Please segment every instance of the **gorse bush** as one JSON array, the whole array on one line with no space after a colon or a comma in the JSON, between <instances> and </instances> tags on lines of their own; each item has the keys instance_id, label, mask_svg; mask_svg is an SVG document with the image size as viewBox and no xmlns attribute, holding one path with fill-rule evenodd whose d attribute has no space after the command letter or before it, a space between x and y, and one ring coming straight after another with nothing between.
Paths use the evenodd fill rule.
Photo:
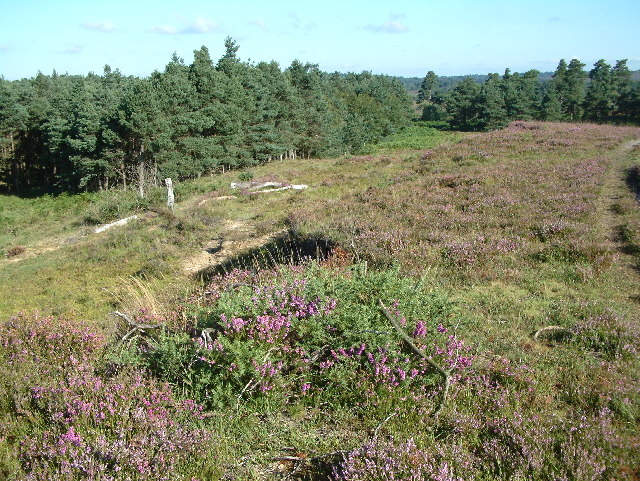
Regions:
<instances>
[{"instance_id":1,"label":"gorse bush","mask_svg":"<svg viewBox=\"0 0 640 481\"><path fill-rule=\"evenodd\" d=\"M417 342L447 368L462 370L470 365L469 348L455 335L446 331L455 307L443 295L423 293L413 281L401 280L393 272L363 274L361 266L355 265L346 277L313 266L281 268L259 274L262 280L246 271L235 270L226 275L214 278L202 296L184 307L194 318L194 325L187 329L198 336L190 338L187 332L166 332L156 337L154 347L139 345L134 360L159 379L173 384L183 393L210 407L225 407L241 401L268 397L277 404L303 398L310 404L325 402L338 406L365 407L371 403L376 404L383 393L396 393L429 403L436 392L436 378L427 363L410 352L380 313L378 299L385 297L393 307L407 313L406 317L397 312L401 322Z\"/></svg>"}]
</instances>

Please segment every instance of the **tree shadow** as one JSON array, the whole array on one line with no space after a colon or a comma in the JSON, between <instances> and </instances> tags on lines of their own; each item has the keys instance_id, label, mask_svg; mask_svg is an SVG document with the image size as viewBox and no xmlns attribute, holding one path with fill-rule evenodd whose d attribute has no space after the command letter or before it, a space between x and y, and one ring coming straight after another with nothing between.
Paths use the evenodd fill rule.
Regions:
<instances>
[{"instance_id":1,"label":"tree shadow","mask_svg":"<svg viewBox=\"0 0 640 481\"><path fill-rule=\"evenodd\" d=\"M213 266L209 266L197 272L194 276L203 283L208 283L215 275L223 275L234 269L251 270L267 269L280 265L295 265L313 260L319 261L326 260L337 244L328 239L311 237L301 237L289 231L262 246L249 250L238 256L229 259L223 263ZM218 252L219 248L212 248L212 253Z\"/></svg>"},{"instance_id":2,"label":"tree shadow","mask_svg":"<svg viewBox=\"0 0 640 481\"><path fill-rule=\"evenodd\" d=\"M634 167L627 169L625 173L625 180L628 188L635 196L637 201L640 202L640 167L634 165Z\"/></svg>"}]
</instances>

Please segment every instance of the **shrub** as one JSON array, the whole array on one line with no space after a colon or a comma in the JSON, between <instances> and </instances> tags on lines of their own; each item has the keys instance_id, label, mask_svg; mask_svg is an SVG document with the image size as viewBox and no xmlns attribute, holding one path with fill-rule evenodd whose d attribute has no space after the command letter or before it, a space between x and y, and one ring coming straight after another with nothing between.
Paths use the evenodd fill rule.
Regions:
<instances>
[{"instance_id":1,"label":"shrub","mask_svg":"<svg viewBox=\"0 0 640 481\"><path fill-rule=\"evenodd\" d=\"M6 421L19 415L31 420L31 428L16 447L25 479L182 479L206 469L207 461L198 457L213 440L211 434L197 427L202 417L202 407L190 400L175 399L168 385L149 380L139 371L123 371L112 377L100 373L98 355L104 346L104 338L75 322L46 317L22 317L13 319L0 329L0 341L2 360L2 410ZM5 421L0 427L0 439L10 436L13 423Z\"/></svg>"}]
</instances>

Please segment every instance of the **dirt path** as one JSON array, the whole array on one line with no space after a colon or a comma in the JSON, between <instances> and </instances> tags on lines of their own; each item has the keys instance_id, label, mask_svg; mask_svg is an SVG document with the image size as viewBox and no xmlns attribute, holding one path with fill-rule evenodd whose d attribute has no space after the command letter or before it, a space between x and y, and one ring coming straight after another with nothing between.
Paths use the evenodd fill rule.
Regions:
<instances>
[{"instance_id":1,"label":"dirt path","mask_svg":"<svg viewBox=\"0 0 640 481\"><path fill-rule=\"evenodd\" d=\"M629 163L627 156L631 150L640 146L640 139L624 143L612 156L611 163L605 177L601 195L598 217L609 246L616 251L619 257L612 265L614 282L619 285L616 302L621 302L631 308L635 315L640 315L640 309L638 305L640 298L640 274L637 257L628 252L624 243L620 238L620 232L623 219L616 207L623 200L636 195L629 188L626 181L626 176ZM640 205L636 203L636 207L640 209Z\"/></svg>"},{"instance_id":2,"label":"dirt path","mask_svg":"<svg viewBox=\"0 0 640 481\"><path fill-rule=\"evenodd\" d=\"M0 268L6 265L13 264L21 261L39 256L46 253L58 250L66 246L72 245L79 242L90 233L91 229L86 228L82 228L70 234L54 236L43 239L32 245L24 247L24 251L14 256L7 258L0 258Z\"/></svg>"},{"instance_id":3,"label":"dirt path","mask_svg":"<svg viewBox=\"0 0 640 481\"><path fill-rule=\"evenodd\" d=\"M256 233L255 229L251 224L235 221L225 221L221 230L224 237L216 239L205 245L201 251L194 255L183 260L182 265L182 270L188 275L194 275L206 269L221 265L233 258L252 249L255 249L265 245L279 236L285 233L286 229L278 230L259 236Z\"/></svg>"},{"instance_id":4,"label":"dirt path","mask_svg":"<svg viewBox=\"0 0 640 481\"><path fill-rule=\"evenodd\" d=\"M42 239L32 245L24 246L24 251L18 254L8 258L0 258L0 268L4 266L39 256L46 253L56 251L66 246L75 244L83 240L90 235L98 235L114 227L118 227L124 225L130 221L138 218L137 214L108 224L90 227L86 226L67 234L54 236Z\"/></svg>"},{"instance_id":5,"label":"dirt path","mask_svg":"<svg viewBox=\"0 0 640 481\"><path fill-rule=\"evenodd\" d=\"M220 227L221 237L215 238L208 243L197 253L181 261L181 271L187 275L191 276L205 269L217 266L247 251L261 247L286 232L286 230L278 230L259 236L254 226L247 222L225 220ZM68 234L43 239L32 245L24 246L24 251L9 258L0 259L0 268L58 250L66 246L76 244L86 240L89 236L101 235L104 230L123 224L132 217L97 228L84 227ZM193 198L176 208L181 211L194 206L199 199L198 206L211 199Z\"/></svg>"}]
</instances>

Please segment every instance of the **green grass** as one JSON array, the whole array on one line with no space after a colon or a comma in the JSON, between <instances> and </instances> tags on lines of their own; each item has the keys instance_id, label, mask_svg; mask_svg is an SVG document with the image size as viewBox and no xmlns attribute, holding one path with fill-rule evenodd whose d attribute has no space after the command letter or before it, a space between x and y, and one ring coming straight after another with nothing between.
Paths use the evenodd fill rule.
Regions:
<instances>
[{"instance_id":1,"label":"green grass","mask_svg":"<svg viewBox=\"0 0 640 481\"><path fill-rule=\"evenodd\" d=\"M99 212L103 219L139 212L140 220L100 235L86 235L56 250L0 264L0 313L39 309L64 317L85 318L100 332L125 334L129 327L106 314L116 308L142 323L163 323L168 328L118 344L105 338L94 356L78 362L80 341L51 350L27 329L31 326L45 340L58 321L65 332L74 321L48 320L44 328L28 315L1 331L0 436L0 474L19 479L38 450L51 449L69 427L51 414L73 399L107 400L99 388L67 392L66 363L80 362L85 378L97 375L107 387L121 378L156 394L155 381L168 382L176 399L196 399L208 412L205 418L187 420L178 403L166 401L181 429L203 428L214 436L194 453L185 441L186 460L178 460L172 476L237 479L324 479L342 461L345 479L382 479L368 470L394 459L397 479L409 472L431 479L426 473L449 469L461 479L636 479L640 461L634 449L640 412L637 389L640 309L638 284L640 210L635 195L639 149L619 150L619 145L640 136L638 129L591 125L517 123L501 131L465 137L415 126L381 145L375 155L325 160L288 160L251 168L252 179L309 184L308 190L246 196L228 187L244 173L234 172L177 185L177 212L163 211L161 190L146 204L119 193L94 194L77 203L61 198L49 199L59 223L37 217L46 200L10 199L3 215L34 234L21 237L27 250L47 237L72 234L89 214ZM212 239L243 241L286 227L308 237L329 239L341 246L327 261L233 272L209 279L205 287L184 275L180 263ZM424 363L396 334L378 308L378 298L395 309L420 347L454 375L447 403L437 419L429 415L438 403L439 376L427 370L414 380L392 378ZM114 440L120 420L84 417L73 424L88 444L98 446L100 432ZM125 418L131 433L164 433L152 418ZM71 451L40 463L41 473L51 473L74 456ZM14 355L22 355L17 338L35 353L19 367L9 367ZM218 347L207 349L194 342L208 327ZM44 383L54 388L43 403L34 399L32 389ZM265 319L290 321L286 337L276 324L259 324ZM46 380L37 374L47 365L62 366ZM33 440L35 452L18 445L16 434ZM535 339L532 334L545 326L559 326ZM154 450L141 446L136 456L155 456ZM133 394L125 401L135 408L143 401ZM261 378L257 373L269 363L275 370ZM112 215L115 199L127 207ZM242 226L234 232L224 230L231 222ZM45 429L59 437L48 440ZM277 460L292 455L300 461Z\"/></svg>"},{"instance_id":2,"label":"green grass","mask_svg":"<svg viewBox=\"0 0 640 481\"><path fill-rule=\"evenodd\" d=\"M394 154L398 151L405 150L431 149L445 143L450 143L461 139L462 135L457 132L442 131L430 126L428 122L415 122L402 131L385 139L376 145L373 150L375 154Z\"/></svg>"}]
</instances>

